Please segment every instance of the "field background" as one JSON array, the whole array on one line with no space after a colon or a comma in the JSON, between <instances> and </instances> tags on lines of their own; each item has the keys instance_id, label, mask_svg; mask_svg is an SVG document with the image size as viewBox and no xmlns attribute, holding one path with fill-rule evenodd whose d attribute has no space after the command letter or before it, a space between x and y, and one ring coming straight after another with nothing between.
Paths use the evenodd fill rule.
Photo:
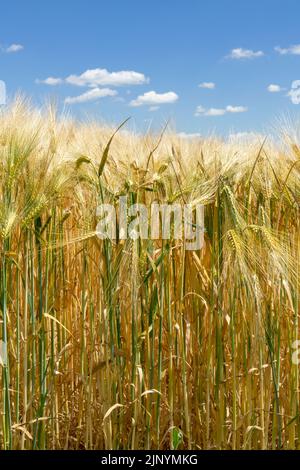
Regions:
<instances>
[{"instance_id":1,"label":"field background","mask_svg":"<svg viewBox=\"0 0 300 470\"><path fill-rule=\"evenodd\" d=\"M53 106L45 111L34 110L22 100L17 100L0 118L0 230L1 254L0 297L2 340L8 344L8 363L2 367L0 442L0 449L253 449L298 448L300 432L299 405L299 366L292 359L299 333L299 247L300 147L291 129L282 129L276 136L277 140L256 136L223 140L215 137L191 140L181 138L167 129L163 135L135 135L122 128L108 145L114 129L92 123L82 124L57 116ZM129 202L200 203L205 205L205 247L200 251L187 251L181 240L100 241L95 235L98 201L116 203L119 195L127 195Z\"/></svg>"}]
</instances>

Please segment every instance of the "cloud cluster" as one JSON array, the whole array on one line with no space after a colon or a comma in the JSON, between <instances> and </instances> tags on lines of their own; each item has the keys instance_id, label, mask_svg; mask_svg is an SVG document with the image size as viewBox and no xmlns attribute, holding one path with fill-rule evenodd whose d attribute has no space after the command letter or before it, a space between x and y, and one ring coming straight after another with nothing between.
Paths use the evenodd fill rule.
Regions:
<instances>
[{"instance_id":1,"label":"cloud cluster","mask_svg":"<svg viewBox=\"0 0 300 470\"><path fill-rule=\"evenodd\" d=\"M79 75L70 75L65 78L55 77L50 76L42 80L37 79L35 83L54 86L65 84L81 87L91 88L91 90L73 97L69 96L65 99L65 104L74 104L87 102L96 100L105 96L115 96L118 92L107 88L99 88L105 86L117 87L148 84L149 80L144 74L134 71L126 70L114 72L110 72L106 69L96 68L94 69L89 69Z\"/></svg>"},{"instance_id":2,"label":"cloud cluster","mask_svg":"<svg viewBox=\"0 0 300 470\"><path fill-rule=\"evenodd\" d=\"M103 86L118 87L124 86L141 85L149 83L149 79L144 74L133 71L126 71L110 72L106 69L97 68L88 70L79 75L70 75L64 79L51 76L42 80L36 80L37 83L53 86L65 84L81 87L87 87L92 89L77 96L68 96L65 100L65 104L73 104L82 103L90 101L94 101L105 96L113 96L117 95L117 91L107 88L99 88ZM172 103L178 100L178 95L172 91L164 93L158 93L154 91L149 91L132 100L129 104L133 107L137 107L145 105L150 106L149 110L154 111L158 109L158 105Z\"/></svg>"},{"instance_id":3,"label":"cloud cluster","mask_svg":"<svg viewBox=\"0 0 300 470\"><path fill-rule=\"evenodd\" d=\"M229 105L224 108L211 108L207 109L200 105L200 106L197 107L195 112L195 116L222 116L228 113L241 113L245 112L249 109L248 108L244 106L235 106Z\"/></svg>"}]
</instances>

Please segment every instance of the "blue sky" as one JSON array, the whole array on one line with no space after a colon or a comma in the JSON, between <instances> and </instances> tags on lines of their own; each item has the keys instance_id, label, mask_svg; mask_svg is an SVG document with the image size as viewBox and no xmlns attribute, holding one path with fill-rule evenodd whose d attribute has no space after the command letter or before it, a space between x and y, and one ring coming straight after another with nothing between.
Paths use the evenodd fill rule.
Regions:
<instances>
[{"instance_id":1,"label":"blue sky","mask_svg":"<svg viewBox=\"0 0 300 470\"><path fill-rule=\"evenodd\" d=\"M113 0L109 1L93 0L44 0L13 0L1 4L0 55L0 79L5 81L9 97L20 89L39 105L48 97L56 98L60 108L64 108L79 118L94 118L117 123L129 116L133 117L132 125L141 131L151 125L158 129L169 118L178 132L206 134L213 131L223 134L230 132L262 131L282 115L299 113L297 89L299 84L294 84L295 91L288 96L292 83L300 78L300 2L296 0L159 0Z\"/></svg>"}]
</instances>

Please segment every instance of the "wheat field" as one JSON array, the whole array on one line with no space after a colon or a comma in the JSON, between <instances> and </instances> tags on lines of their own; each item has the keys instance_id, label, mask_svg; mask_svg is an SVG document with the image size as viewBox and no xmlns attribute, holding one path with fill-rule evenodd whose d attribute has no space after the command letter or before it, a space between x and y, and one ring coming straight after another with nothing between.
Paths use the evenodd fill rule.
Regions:
<instances>
[{"instance_id":1,"label":"wheat field","mask_svg":"<svg viewBox=\"0 0 300 470\"><path fill-rule=\"evenodd\" d=\"M52 105L43 110L34 109L26 100L18 98L0 114L0 147L1 339L7 350L7 358L2 352L0 449L296 449L300 447L300 416L299 364L294 359L299 335L300 153L296 134L287 128L278 132L276 141L268 136L184 139L167 129L160 134L139 135L127 130L126 124L113 136L115 129L94 122L82 123L58 115ZM116 205L119 195L126 195L131 202L200 203L204 205L205 223L205 246L199 251L187 251L181 240L100 240L96 235L96 209L98 200Z\"/></svg>"}]
</instances>

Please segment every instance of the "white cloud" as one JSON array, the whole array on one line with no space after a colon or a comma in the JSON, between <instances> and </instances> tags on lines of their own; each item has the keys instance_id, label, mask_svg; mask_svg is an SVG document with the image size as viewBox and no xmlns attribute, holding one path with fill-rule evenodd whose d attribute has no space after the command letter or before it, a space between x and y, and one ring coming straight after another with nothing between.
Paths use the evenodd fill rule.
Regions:
<instances>
[{"instance_id":1,"label":"white cloud","mask_svg":"<svg viewBox=\"0 0 300 470\"><path fill-rule=\"evenodd\" d=\"M228 105L226 108L226 112L233 113L242 113L247 111L248 109L247 107L241 106L234 106Z\"/></svg>"},{"instance_id":2,"label":"white cloud","mask_svg":"<svg viewBox=\"0 0 300 470\"><path fill-rule=\"evenodd\" d=\"M100 98L108 96L115 96L117 93L117 91L109 89L110 88L93 88L93 89L86 92L78 96L72 97L67 97L65 100L65 104L71 104L82 103L90 101L94 101Z\"/></svg>"},{"instance_id":3,"label":"white cloud","mask_svg":"<svg viewBox=\"0 0 300 470\"><path fill-rule=\"evenodd\" d=\"M8 53L13 53L18 52L24 49L24 46L20 44L11 44L11 45L6 48L5 47L5 52Z\"/></svg>"},{"instance_id":4,"label":"white cloud","mask_svg":"<svg viewBox=\"0 0 300 470\"><path fill-rule=\"evenodd\" d=\"M215 83L211 82L202 82L204 83L200 83L199 86L198 84L199 88L210 89L214 89L215 87Z\"/></svg>"},{"instance_id":5,"label":"white cloud","mask_svg":"<svg viewBox=\"0 0 300 470\"><path fill-rule=\"evenodd\" d=\"M225 107L227 108L212 108L206 109L202 106L198 106L196 109L195 116L222 116L226 114L227 113L240 113L245 112L249 109L248 108L243 106L233 106L229 105Z\"/></svg>"},{"instance_id":6,"label":"white cloud","mask_svg":"<svg viewBox=\"0 0 300 470\"><path fill-rule=\"evenodd\" d=\"M248 49L238 48L234 48L236 49L232 49L230 53L227 57L227 58L234 59L238 59L236 60L243 59L251 59L259 57L264 56L264 52L260 50L259 51L255 51Z\"/></svg>"},{"instance_id":7,"label":"white cloud","mask_svg":"<svg viewBox=\"0 0 300 470\"><path fill-rule=\"evenodd\" d=\"M48 77L47 79L41 80L37 79L35 82L38 84L44 84L52 86L55 86L60 84L64 82L63 81L61 78L53 77Z\"/></svg>"},{"instance_id":8,"label":"white cloud","mask_svg":"<svg viewBox=\"0 0 300 470\"><path fill-rule=\"evenodd\" d=\"M143 94L144 95L140 95L135 99L130 102L130 106L135 107L146 105L156 105L173 103L178 100L178 95L172 91L164 93L157 93L154 91L150 91Z\"/></svg>"},{"instance_id":9,"label":"white cloud","mask_svg":"<svg viewBox=\"0 0 300 470\"><path fill-rule=\"evenodd\" d=\"M281 91L283 89L278 85L274 84L270 84L267 88L268 91L272 93L276 93Z\"/></svg>"},{"instance_id":10,"label":"white cloud","mask_svg":"<svg viewBox=\"0 0 300 470\"><path fill-rule=\"evenodd\" d=\"M133 71L126 71L110 72L105 69L95 68L97 69L90 69L86 71L80 75L71 75L66 78L65 81L70 84L80 86L86 86L93 87L106 85L113 86L133 85L137 85L144 84L149 82L149 78L146 78L144 74Z\"/></svg>"},{"instance_id":11,"label":"white cloud","mask_svg":"<svg viewBox=\"0 0 300 470\"><path fill-rule=\"evenodd\" d=\"M225 114L226 112L226 110L221 108L211 108L206 111L203 113L207 116L221 116Z\"/></svg>"},{"instance_id":12,"label":"white cloud","mask_svg":"<svg viewBox=\"0 0 300 470\"><path fill-rule=\"evenodd\" d=\"M296 80L292 82L291 89L288 93L287 95L289 96L293 104L300 104L300 80Z\"/></svg>"},{"instance_id":13,"label":"white cloud","mask_svg":"<svg viewBox=\"0 0 300 470\"><path fill-rule=\"evenodd\" d=\"M274 48L275 51L282 55L288 55L286 54L296 55L300 55L300 44L296 44L298 45L293 45L287 48L282 48L278 46Z\"/></svg>"},{"instance_id":14,"label":"white cloud","mask_svg":"<svg viewBox=\"0 0 300 470\"><path fill-rule=\"evenodd\" d=\"M38 79L34 81L39 84L44 84L50 86L54 86L65 83L71 85L91 88L91 90L74 97L70 96L66 97L65 102L67 104L83 103L88 101L92 101L105 96L114 96L118 93L108 88L102 88L102 86L109 85L113 87L116 87L124 85L138 85L148 83L149 79L144 74L133 71L129 71L109 72L108 70L99 68L95 69L90 69L79 75L71 75L66 78L63 78L50 76L42 80ZM152 100L149 104L155 104L159 103ZM124 101L124 98L118 98L118 100Z\"/></svg>"},{"instance_id":15,"label":"white cloud","mask_svg":"<svg viewBox=\"0 0 300 470\"><path fill-rule=\"evenodd\" d=\"M201 134L199 133L189 133L181 132L177 134L179 135L178 136L183 139L194 139L201 138Z\"/></svg>"},{"instance_id":16,"label":"white cloud","mask_svg":"<svg viewBox=\"0 0 300 470\"><path fill-rule=\"evenodd\" d=\"M226 110L221 108L214 108L206 109L202 106L201 105L196 108L195 116L220 116L225 114L226 112Z\"/></svg>"}]
</instances>

